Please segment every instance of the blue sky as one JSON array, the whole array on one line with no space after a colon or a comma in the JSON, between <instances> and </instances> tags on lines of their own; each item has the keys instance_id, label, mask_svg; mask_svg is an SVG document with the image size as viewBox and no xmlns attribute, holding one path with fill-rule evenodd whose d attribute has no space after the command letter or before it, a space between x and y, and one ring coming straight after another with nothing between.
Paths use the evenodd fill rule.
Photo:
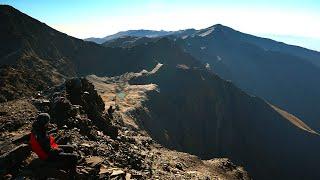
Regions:
<instances>
[{"instance_id":1,"label":"blue sky","mask_svg":"<svg viewBox=\"0 0 320 180\"><path fill-rule=\"evenodd\" d=\"M8 4L58 30L79 38L94 37L103 37L120 31L132 29L175 30L190 28L200 29L219 23L231 27L240 31L281 41L302 46L320 51L320 0L270 0L266 1L252 0L221 0L217 1L213 0L108 0L0 0L0 4Z\"/></svg>"}]
</instances>

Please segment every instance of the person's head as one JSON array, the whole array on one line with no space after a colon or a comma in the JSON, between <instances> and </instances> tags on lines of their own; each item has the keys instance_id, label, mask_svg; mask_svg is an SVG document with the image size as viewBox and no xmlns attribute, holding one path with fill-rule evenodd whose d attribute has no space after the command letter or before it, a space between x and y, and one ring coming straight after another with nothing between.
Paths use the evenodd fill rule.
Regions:
<instances>
[{"instance_id":1,"label":"person's head","mask_svg":"<svg viewBox=\"0 0 320 180\"><path fill-rule=\"evenodd\" d=\"M47 130L49 128L50 116L48 113L40 113L36 119L36 120L33 125L33 128L35 128L39 130Z\"/></svg>"}]
</instances>

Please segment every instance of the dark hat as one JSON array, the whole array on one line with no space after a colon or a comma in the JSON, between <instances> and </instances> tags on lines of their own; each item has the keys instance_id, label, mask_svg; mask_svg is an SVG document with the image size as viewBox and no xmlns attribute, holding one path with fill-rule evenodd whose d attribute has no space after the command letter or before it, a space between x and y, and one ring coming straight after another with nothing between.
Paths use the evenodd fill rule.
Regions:
<instances>
[{"instance_id":1,"label":"dark hat","mask_svg":"<svg viewBox=\"0 0 320 180\"><path fill-rule=\"evenodd\" d=\"M36 121L37 121L37 125L40 127L42 127L46 125L48 122L49 124L50 119L50 115L47 113L40 113L37 118Z\"/></svg>"}]
</instances>

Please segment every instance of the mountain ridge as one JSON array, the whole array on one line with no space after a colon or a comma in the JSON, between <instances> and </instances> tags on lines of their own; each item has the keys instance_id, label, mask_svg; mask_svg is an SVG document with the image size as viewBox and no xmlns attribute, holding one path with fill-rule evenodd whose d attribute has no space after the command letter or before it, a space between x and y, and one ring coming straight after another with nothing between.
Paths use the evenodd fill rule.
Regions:
<instances>
[{"instance_id":1,"label":"mountain ridge","mask_svg":"<svg viewBox=\"0 0 320 180\"><path fill-rule=\"evenodd\" d=\"M119 38L125 36L143 37L159 37L168 35L174 32L172 31L167 31L159 30L161 31L152 30L138 29L140 30L135 30L121 31L115 34L106 36L107 37L99 38L93 38L95 37L87 38L83 39L86 41L92 41L97 43L100 44L104 43L104 42Z\"/></svg>"},{"instance_id":2,"label":"mountain ridge","mask_svg":"<svg viewBox=\"0 0 320 180\"><path fill-rule=\"evenodd\" d=\"M158 31L156 30L138 29L140 30L133 30L121 31L115 34L106 36L106 37L101 38L97 38L93 37L83 39L86 41L90 41L94 42L98 44L102 44L109 41L123 37L129 36L134 37L139 37L156 38L173 35L177 34L181 34L188 33L195 31L195 29L189 29L173 31L166 31L162 30Z\"/></svg>"},{"instance_id":3,"label":"mountain ridge","mask_svg":"<svg viewBox=\"0 0 320 180\"><path fill-rule=\"evenodd\" d=\"M209 35L204 37L198 36L183 38L179 38L175 41L184 49L203 63L208 63L214 72L223 78L231 81L246 92L263 98L275 105L301 118L317 131L320 128L318 119L320 116L315 108L320 100L320 95L318 92L320 88L317 84L317 79L320 75L320 68L314 62L320 59L313 59L313 61L285 52L264 49L257 44L242 40L244 38L235 38L229 31L236 34L240 32L236 32L230 28L224 28L213 32Z\"/></svg>"},{"instance_id":4,"label":"mountain ridge","mask_svg":"<svg viewBox=\"0 0 320 180\"><path fill-rule=\"evenodd\" d=\"M271 38L256 36L258 35L253 35L238 31L230 27L218 23L206 28L197 30L193 28L186 29L182 30L174 31L164 31L170 34L167 35L175 35L180 33L178 32L189 31L189 33L187 34L191 35L196 32L199 31L214 27L218 27L232 30L232 31L236 31L236 32L251 36L253 38L251 39L259 38L263 39L261 43L257 43L257 45L259 45L263 47L263 41L267 42L268 41L272 43L278 43L278 46L275 48L270 47L270 44L269 46L265 45L266 46L272 50L282 49L286 47L283 46L289 46L296 49L302 49L306 51L312 51L308 54L319 53L320 53L319 51L311 49L306 48L302 46L290 44L291 43L287 43L280 41L275 40ZM110 40L113 40L124 36L143 37L143 36L139 36L130 35L129 31L140 31L138 30L128 30L126 31L121 31L115 34L112 34L107 36L103 38L89 37L91 38L84 38L85 41L93 41L91 42L100 41L95 43L101 44ZM114 37L114 35L119 35L117 34L121 35L115 38L104 40L100 40L108 37ZM165 30L158 31L145 29L141 29L139 30L147 31L151 31L160 32ZM294 53L296 51L290 51L290 53ZM128 32L128 34L125 33ZM144 36L145 37L147 37L148 36Z\"/></svg>"},{"instance_id":5,"label":"mountain ridge","mask_svg":"<svg viewBox=\"0 0 320 180\"><path fill-rule=\"evenodd\" d=\"M233 81L239 87L247 91L247 93L259 96L289 112L290 112L303 119L315 129L319 130L320 126L319 119L320 115L316 109L317 104L320 100L319 88L316 77L320 76L319 72L320 54L319 52L286 44L268 39L255 36L243 33L221 24L217 24L210 27L185 34L181 36L174 34L167 36L183 49L199 60L224 79ZM103 45L107 47L121 47L128 48L144 43L149 43L154 41L158 38L143 38L127 37L105 42Z\"/></svg>"}]
</instances>

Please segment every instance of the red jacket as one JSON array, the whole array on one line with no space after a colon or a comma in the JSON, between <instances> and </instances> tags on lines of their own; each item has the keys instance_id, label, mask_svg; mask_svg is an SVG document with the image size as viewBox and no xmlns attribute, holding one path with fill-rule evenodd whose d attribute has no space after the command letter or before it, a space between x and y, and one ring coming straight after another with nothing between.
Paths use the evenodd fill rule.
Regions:
<instances>
[{"instance_id":1,"label":"red jacket","mask_svg":"<svg viewBox=\"0 0 320 180\"><path fill-rule=\"evenodd\" d=\"M41 146L39 142L38 142L34 133L31 133L30 135L30 139L29 143L31 147L32 151L36 153L40 159L44 160L48 159L49 155L49 153L45 151L44 150ZM57 149L58 147L58 143L57 145L52 135L49 135L50 145L50 147L53 149Z\"/></svg>"}]
</instances>

